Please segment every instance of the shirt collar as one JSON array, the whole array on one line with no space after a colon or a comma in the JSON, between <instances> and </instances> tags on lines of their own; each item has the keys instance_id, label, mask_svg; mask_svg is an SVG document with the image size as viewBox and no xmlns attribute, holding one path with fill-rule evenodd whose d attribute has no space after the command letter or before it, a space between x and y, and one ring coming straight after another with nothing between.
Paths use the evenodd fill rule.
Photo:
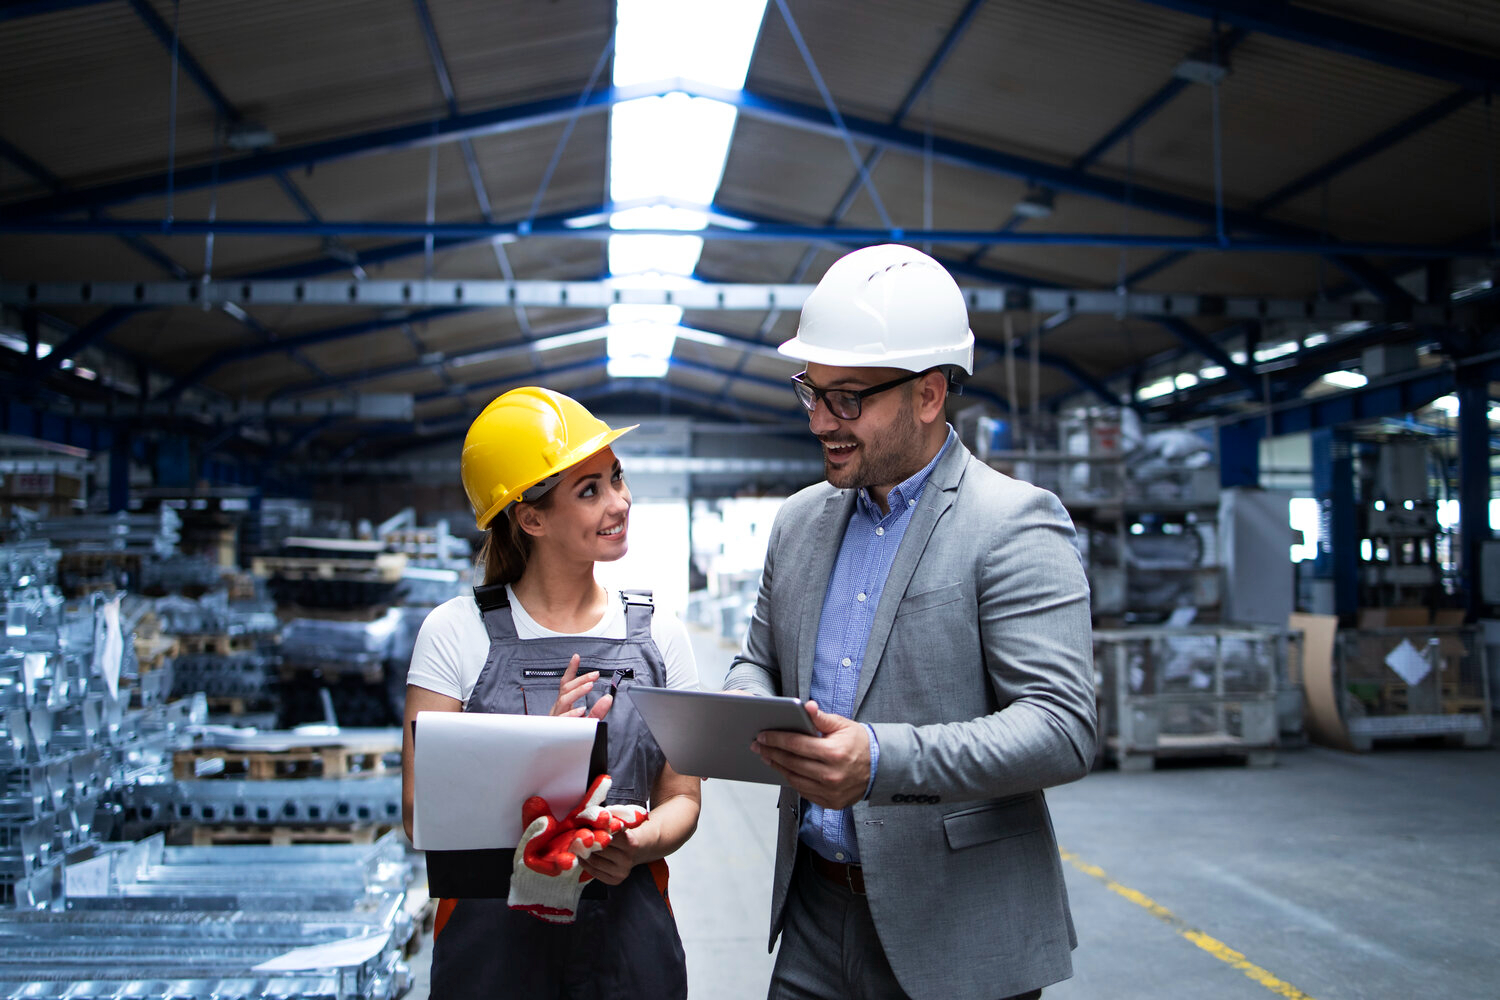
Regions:
<instances>
[{"instance_id":1,"label":"shirt collar","mask_svg":"<svg viewBox=\"0 0 1500 1000\"><path fill-rule=\"evenodd\" d=\"M888 505L891 512L896 512L902 507L910 506L920 495L926 483L937 464L957 439L957 435L950 423L947 427L948 432L943 445L928 464L906 480L892 488L888 496ZM862 487L857 491L858 502L866 515L877 521L883 517L866 488Z\"/></svg>"}]
</instances>

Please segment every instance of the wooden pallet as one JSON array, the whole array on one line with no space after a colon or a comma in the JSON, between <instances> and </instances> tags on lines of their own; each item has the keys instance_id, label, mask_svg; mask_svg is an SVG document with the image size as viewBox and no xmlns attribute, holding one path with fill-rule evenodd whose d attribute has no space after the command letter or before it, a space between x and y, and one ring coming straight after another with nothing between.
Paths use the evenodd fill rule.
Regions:
<instances>
[{"instance_id":1,"label":"wooden pallet","mask_svg":"<svg viewBox=\"0 0 1500 1000\"><path fill-rule=\"evenodd\" d=\"M355 559L324 557L295 557L261 556L252 560L252 571L255 575L267 578L277 576L287 579L307 579L311 578L373 580L383 582L396 582L400 580L407 564L407 555L399 553L381 553L373 559Z\"/></svg>"},{"instance_id":2,"label":"wooden pallet","mask_svg":"<svg viewBox=\"0 0 1500 1000\"><path fill-rule=\"evenodd\" d=\"M186 633L175 636L182 655L201 654L229 655L234 653L254 651L261 642L262 636L257 633L238 633L234 634L210 633Z\"/></svg>"},{"instance_id":3,"label":"wooden pallet","mask_svg":"<svg viewBox=\"0 0 1500 1000\"><path fill-rule=\"evenodd\" d=\"M284 622L294 619L310 619L328 621L359 622L372 622L386 617L392 607L388 602L349 608L329 608L309 607L292 603L277 606L277 617Z\"/></svg>"},{"instance_id":4,"label":"wooden pallet","mask_svg":"<svg viewBox=\"0 0 1500 1000\"><path fill-rule=\"evenodd\" d=\"M385 754L400 752L399 745L387 747L321 747L295 748L282 751L246 751L207 747L179 750L174 753L173 772L176 780L214 779L281 780L311 778L349 778L389 773L384 761ZM222 765L210 765L208 761L221 761Z\"/></svg>"},{"instance_id":5,"label":"wooden pallet","mask_svg":"<svg viewBox=\"0 0 1500 1000\"><path fill-rule=\"evenodd\" d=\"M146 638L138 637L133 641L139 672L144 673L161 669L167 660L179 655L180 645L174 637L158 635Z\"/></svg>"},{"instance_id":6,"label":"wooden pallet","mask_svg":"<svg viewBox=\"0 0 1500 1000\"><path fill-rule=\"evenodd\" d=\"M356 826L317 825L297 826L261 826L249 824L218 826L195 826L192 832L192 846L243 845L287 846L299 844L371 844L394 828L391 824L368 824Z\"/></svg>"}]
</instances>

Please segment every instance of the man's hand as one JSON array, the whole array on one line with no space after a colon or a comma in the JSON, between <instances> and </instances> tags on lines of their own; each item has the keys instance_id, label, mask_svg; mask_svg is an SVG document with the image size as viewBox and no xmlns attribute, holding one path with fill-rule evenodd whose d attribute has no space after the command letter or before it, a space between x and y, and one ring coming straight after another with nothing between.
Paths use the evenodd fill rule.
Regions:
<instances>
[{"instance_id":1,"label":"man's hand","mask_svg":"<svg viewBox=\"0 0 1500 1000\"><path fill-rule=\"evenodd\" d=\"M870 778L869 736L864 726L844 717L822 712L813 700L804 704L816 728L823 734L822 738L782 731L766 731L759 734L750 747L768 764L778 770L802 797L824 808L843 809L862 799Z\"/></svg>"}]
</instances>

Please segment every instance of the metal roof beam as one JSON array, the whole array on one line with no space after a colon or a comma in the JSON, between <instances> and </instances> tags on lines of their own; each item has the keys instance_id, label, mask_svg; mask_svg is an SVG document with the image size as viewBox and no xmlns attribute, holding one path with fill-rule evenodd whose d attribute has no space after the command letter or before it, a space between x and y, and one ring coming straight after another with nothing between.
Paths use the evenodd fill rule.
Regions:
<instances>
[{"instance_id":1,"label":"metal roof beam","mask_svg":"<svg viewBox=\"0 0 1500 1000\"><path fill-rule=\"evenodd\" d=\"M443 117L408 125L384 128L347 137L264 151L211 164L177 168L172 178L172 187L178 192L260 178L287 170L306 167L356 156L418 148L478 136L500 134L566 120L582 102L584 111L600 111L625 100L668 93L671 88L650 84L628 88L602 88L585 97L577 94ZM120 204L165 193L168 175L164 172L129 180L105 184L60 195L31 199L7 206L6 214L15 217L35 217Z\"/></svg>"},{"instance_id":2,"label":"metal roof beam","mask_svg":"<svg viewBox=\"0 0 1500 1000\"><path fill-rule=\"evenodd\" d=\"M1155 315L1148 318L1170 332L1191 349L1197 351L1218 366L1224 368L1227 375L1252 393L1259 391L1260 387L1254 372L1234 360L1210 337L1179 317Z\"/></svg>"},{"instance_id":3,"label":"metal roof beam","mask_svg":"<svg viewBox=\"0 0 1500 1000\"><path fill-rule=\"evenodd\" d=\"M1168 81L1086 151L1073 161L1072 166L1074 170L1086 170L1119 142L1136 130L1170 102L1183 90L1193 84L1189 79L1174 74ZM1226 57L1249 33L1237 28L1223 33L1218 40L1217 49L1220 58Z\"/></svg>"},{"instance_id":4,"label":"metal roof beam","mask_svg":"<svg viewBox=\"0 0 1500 1000\"><path fill-rule=\"evenodd\" d=\"M464 311L455 307L440 307L415 311L400 318L382 318L337 326L286 337L278 340L231 349L204 360L187 374L180 377L156 398L175 399L188 389L197 386L209 375L228 364L278 353L289 353L303 347L318 345L380 331L412 322L419 322Z\"/></svg>"},{"instance_id":5,"label":"metal roof beam","mask_svg":"<svg viewBox=\"0 0 1500 1000\"><path fill-rule=\"evenodd\" d=\"M1374 382L1360 388L1305 400L1299 399L1271 405L1269 417L1263 409L1250 416L1224 422L1221 426L1245 426L1271 437L1399 415L1412 412L1453 391L1457 383L1456 368L1445 366L1437 369L1422 369ZM1500 377L1500 363L1493 361L1483 363L1483 371L1491 380Z\"/></svg>"},{"instance_id":6,"label":"metal roof beam","mask_svg":"<svg viewBox=\"0 0 1500 1000\"><path fill-rule=\"evenodd\" d=\"M671 305L690 311L762 311L772 308L800 308L813 286L752 283L696 283L677 288L626 288L601 280L537 280L523 281L434 279L265 281L229 278L220 281L100 282L0 282L0 301L23 308L53 305L146 307L234 304L243 308L278 305L312 308L359 307L389 310L440 308L450 312L521 305L540 308L600 310L616 304ZM1484 303L1415 304L1407 310L1361 301L1133 292L1096 289L1030 289L995 286L963 286L963 291L970 313L1021 311L1121 316L1160 315L1266 321L1297 320L1320 322L1412 322L1445 326L1458 325L1477 315ZM753 337L737 336L726 338L742 349L757 349L773 357L775 348ZM277 349L302 344L312 333L279 339Z\"/></svg>"},{"instance_id":7,"label":"metal roof beam","mask_svg":"<svg viewBox=\"0 0 1500 1000\"><path fill-rule=\"evenodd\" d=\"M1411 73L1448 81L1476 91L1500 89L1500 60L1472 51L1275 0L1141 0L1149 4L1208 19L1213 19L1253 32L1260 33L1362 59Z\"/></svg>"},{"instance_id":8,"label":"metal roof beam","mask_svg":"<svg viewBox=\"0 0 1500 1000\"><path fill-rule=\"evenodd\" d=\"M773 223L746 226L711 225L692 234L709 240L751 242L834 242L859 245L891 241L917 243L1153 248L1284 254L1317 253L1332 256L1334 263L1352 269L1355 264L1373 280L1393 284L1388 276L1353 255L1405 256L1429 259L1487 255L1488 247L1479 243L1429 245L1372 242L1346 243L1325 239L1313 232L1219 240L1211 234L1200 235L1129 233L1027 232L980 230L828 227ZM618 233L604 225L574 226L561 219L531 223L439 222L428 223L393 220L329 221L204 219L171 221L98 219L82 220L44 219L0 222L0 233L68 235L224 235L265 237L404 236L483 240L531 237L565 238L603 241ZM681 235L681 229L641 228L629 232L644 235ZM1035 284L1034 280L1022 277L1017 283ZM712 204L707 211L727 214ZM1006 280L991 270L993 280Z\"/></svg>"}]
</instances>

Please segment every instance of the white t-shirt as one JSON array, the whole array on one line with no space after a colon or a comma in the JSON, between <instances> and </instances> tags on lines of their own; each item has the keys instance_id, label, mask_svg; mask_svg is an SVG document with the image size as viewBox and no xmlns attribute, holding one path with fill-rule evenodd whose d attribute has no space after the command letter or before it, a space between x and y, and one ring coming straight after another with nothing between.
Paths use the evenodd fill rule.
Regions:
<instances>
[{"instance_id":1,"label":"white t-shirt","mask_svg":"<svg viewBox=\"0 0 1500 1000\"><path fill-rule=\"evenodd\" d=\"M467 595L450 599L433 610L425 619L416 638L407 683L466 702L488 657L490 642L476 599ZM677 618L658 609L652 614L651 635L662 656L665 668L665 687L696 689L699 685L694 656L685 628ZM605 613L597 624L584 632L568 633L549 630L532 619L507 585L506 591L517 635L522 640L573 635L624 640L627 634L625 609L617 590L609 589Z\"/></svg>"}]
</instances>

